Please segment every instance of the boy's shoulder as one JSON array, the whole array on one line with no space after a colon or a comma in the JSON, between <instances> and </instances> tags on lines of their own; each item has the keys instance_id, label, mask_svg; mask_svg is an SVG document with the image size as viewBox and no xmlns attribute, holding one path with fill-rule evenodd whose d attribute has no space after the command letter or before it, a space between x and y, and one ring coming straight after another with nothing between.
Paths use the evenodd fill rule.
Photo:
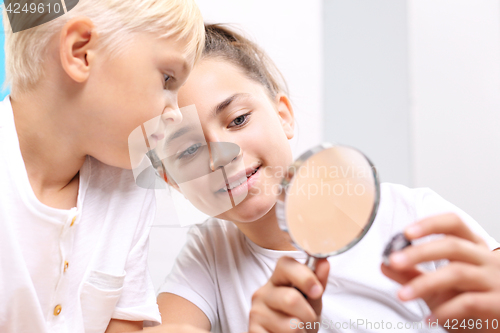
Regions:
<instances>
[{"instance_id":1,"label":"boy's shoulder","mask_svg":"<svg viewBox=\"0 0 500 333\"><path fill-rule=\"evenodd\" d=\"M85 164L82 168L88 168L87 173L88 171L89 187L95 187L99 188L103 191L117 191L117 194L121 193L125 195L132 193L140 193L144 195L153 195L154 191L140 187L136 184L132 170L115 167L104 163L91 156L87 156Z\"/></svg>"},{"instance_id":2,"label":"boy's shoulder","mask_svg":"<svg viewBox=\"0 0 500 333\"><path fill-rule=\"evenodd\" d=\"M79 201L82 214L89 220L100 221L94 224L113 229L118 223L123 232L135 233L139 230L147 230L153 223L156 212L156 200L154 190L142 188L135 183L133 174L131 170L118 168L105 164L88 155L80 173L80 186Z\"/></svg>"},{"instance_id":3,"label":"boy's shoulder","mask_svg":"<svg viewBox=\"0 0 500 333\"><path fill-rule=\"evenodd\" d=\"M6 96L1 102L0 100L0 130L7 130L11 127L14 126L14 122L12 108L10 101L10 97Z\"/></svg>"}]
</instances>

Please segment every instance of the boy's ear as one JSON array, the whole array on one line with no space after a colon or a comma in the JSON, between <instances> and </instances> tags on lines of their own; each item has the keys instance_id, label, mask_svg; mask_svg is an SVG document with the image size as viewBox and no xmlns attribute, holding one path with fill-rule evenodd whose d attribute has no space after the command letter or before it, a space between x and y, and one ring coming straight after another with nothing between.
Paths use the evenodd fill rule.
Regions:
<instances>
[{"instance_id":1,"label":"boy's ear","mask_svg":"<svg viewBox=\"0 0 500 333\"><path fill-rule=\"evenodd\" d=\"M67 74L75 81L79 83L85 82L88 78L90 69L95 53L97 44L96 42L98 37L91 20L86 17L78 17L72 19L65 24L60 35L60 55L62 66Z\"/></svg>"},{"instance_id":2,"label":"boy's ear","mask_svg":"<svg viewBox=\"0 0 500 333\"><path fill-rule=\"evenodd\" d=\"M277 107L278 115L280 119L283 129L288 139L293 138L294 134L294 114L293 109L291 103L289 99L286 95L282 93L278 93L275 99Z\"/></svg>"}]
</instances>

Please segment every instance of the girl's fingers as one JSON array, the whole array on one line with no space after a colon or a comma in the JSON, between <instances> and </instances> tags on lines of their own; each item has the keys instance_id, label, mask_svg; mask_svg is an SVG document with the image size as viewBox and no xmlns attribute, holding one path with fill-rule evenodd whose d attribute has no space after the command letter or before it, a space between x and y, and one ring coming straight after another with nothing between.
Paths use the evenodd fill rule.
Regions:
<instances>
[{"instance_id":1,"label":"girl's fingers","mask_svg":"<svg viewBox=\"0 0 500 333\"><path fill-rule=\"evenodd\" d=\"M324 290L324 288L313 271L306 266L289 257L281 257L278 261L274 272L270 279L271 283L276 286L294 286L300 290L311 299L316 299L320 298Z\"/></svg>"},{"instance_id":2,"label":"girl's fingers","mask_svg":"<svg viewBox=\"0 0 500 333\"><path fill-rule=\"evenodd\" d=\"M395 270L389 266L387 266L383 264L381 264L381 272L389 278L403 285L407 283L418 276L422 274L421 272L416 269L412 268L408 270L403 271Z\"/></svg>"},{"instance_id":3,"label":"girl's fingers","mask_svg":"<svg viewBox=\"0 0 500 333\"><path fill-rule=\"evenodd\" d=\"M284 305L281 301L287 299L286 288L293 293L297 293L301 296L297 300L304 303L307 310L312 317L315 317L314 312L307 303L302 295L296 289L289 287L276 287L269 283L254 293L252 300L252 306L249 317L249 333L272 332L306 332L304 325L298 325L305 320L294 317L280 310ZM287 312L291 312L297 311L295 306L292 306L292 309L287 309ZM280 297L282 298L273 300L272 297ZM296 327L292 326L295 322ZM277 304L273 302L277 300ZM299 312L301 311L299 307Z\"/></svg>"},{"instance_id":4,"label":"girl's fingers","mask_svg":"<svg viewBox=\"0 0 500 333\"><path fill-rule=\"evenodd\" d=\"M330 267L330 265L327 259L318 259L316 266L316 269L315 274L323 287L324 288L326 288L326 286L328 279Z\"/></svg>"},{"instance_id":5,"label":"girl's fingers","mask_svg":"<svg viewBox=\"0 0 500 333\"><path fill-rule=\"evenodd\" d=\"M452 263L447 266L440 269L434 272L420 275L404 286L398 293L401 300L405 301L417 298L429 299L433 296L453 291L457 291L461 292L468 291L485 291L490 290L493 286L490 274L486 268L482 268L477 266L460 263Z\"/></svg>"},{"instance_id":6,"label":"girl's fingers","mask_svg":"<svg viewBox=\"0 0 500 333\"><path fill-rule=\"evenodd\" d=\"M268 333L268 331L266 330L261 326L259 324L250 322L249 327L248 333Z\"/></svg>"},{"instance_id":7,"label":"girl's fingers","mask_svg":"<svg viewBox=\"0 0 500 333\"><path fill-rule=\"evenodd\" d=\"M405 236L411 240L434 234L441 234L452 235L472 242L481 245L486 246L486 244L481 238L471 231L467 225L463 222L459 216L453 213L449 213L447 214L437 215L423 219L416 223L409 226L405 229Z\"/></svg>"},{"instance_id":8,"label":"girl's fingers","mask_svg":"<svg viewBox=\"0 0 500 333\"><path fill-rule=\"evenodd\" d=\"M488 249L466 240L453 236L447 236L442 238L418 245L413 245L394 253L390 257L390 265L393 269L400 270L405 270L420 263L431 261L446 259L452 261L459 261L477 265L488 264L491 260L491 254Z\"/></svg>"},{"instance_id":9,"label":"girl's fingers","mask_svg":"<svg viewBox=\"0 0 500 333\"><path fill-rule=\"evenodd\" d=\"M294 332L306 333L305 325L299 325L300 320L298 319L291 318L281 313L273 311L263 305L261 308L252 307L250 314L249 333L260 333L285 332L283 333Z\"/></svg>"},{"instance_id":10,"label":"girl's fingers","mask_svg":"<svg viewBox=\"0 0 500 333\"><path fill-rule=\"evenodd\" d=\"M316 313L309 303L299 291L292 287L273 287L265 296L264 301L267 307L276 312L282 313L288 317L288 319L293 318L297 318L302 322L313 322L318 320Z\"/></svg>"},{"instance_id":11,"label":"girl's fingers","mask_svg":"<svg viewBox=\"0 0 500 333\"><path fill-rule=\"evenodd\" d=\"M252 308L249 315L249 326L248 333L267 333L271 332L264 327L265 323L267 323L267 318L266 316L262 316L259 314L257 314L253 306Z\"/></svg>"},{"instance_id":12,"label":"girl's fingers","mask_svg":"<svg viewBox=\"0 0 500 333\"><path fill-rule=\"evenodd\" d=\"M330 265L327 259L321 259L317 261L315 273L319 281L323 287L324 290L328 281L329 272L330 268ZM322 309L322 298L320 297L321 298L313 299L309 298L308 301L311 306L314 310L317 315L320 316Z\"/></svg>"},{"instance_id":13,"label":"girl's fingers","mask_svg":"<svg viewBox=\"0 0 500 333\"><path fill-rule=\"evenodd\" d=\"M490 324L489 328L491 331L491 321L496 319L498 324L497 329L500 328L500 292L492 293L470 293L464 293L455 297L439 306L432 312L433 322L436 318L440 325L444 325L448 319L450 322L455 319L458 321L459 325L464 320L475 319L473 331L479 329L477 319L481 319L482 326L481 330L487 332L485 322L488 318Z\"/></svg>"},{"instance_id":14,"label":"girl's fingers","mask_svg":"<svg viewBox=\"0 0 500 333\"><path fill-rule=\"evenodd\" d=\"M289 257L282 257L278 261L274 272L267 284L255 292L252 298L252 307L250 314L249 332L305 332L305 323L318 321L321 310L321 297L327 282L329 271L329 264L326 259L318 261L317 269L318 276L306 266ZM296 288L300 289L308 298L306 299Z\"/></svg>"}]
</instances>

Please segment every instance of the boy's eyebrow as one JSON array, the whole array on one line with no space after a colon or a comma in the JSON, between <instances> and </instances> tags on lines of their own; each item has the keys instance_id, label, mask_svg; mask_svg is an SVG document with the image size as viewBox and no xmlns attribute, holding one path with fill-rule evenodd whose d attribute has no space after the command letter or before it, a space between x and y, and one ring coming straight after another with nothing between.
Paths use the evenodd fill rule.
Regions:
<instances>
[{"instance_id":1,"label":"boy's eyebrow","mask_svg":"<svg viewBox=\"0 0 500 333\"><path fill-rule=\"evenodd\" d=\"M163 66L167 68L170 67L174 69L174 77L178 77L184 75L189 71L190 65L188 61L185 57L176 55L169 55L167 56L163 56L161 59Z\"/></svg>"},{"instance_id":2,"label":"boy's eyebrow","mask_svg":"<svg viewBox=\"0 0 500 333\"><path fill-rule=\"evenodd\" d=\"M219 114L226 108L235 100L242 97L246 97L250 95L247 93L237 93L229 97L217 105L212 112L213 116L214 117L215 117Z\"/></svg>"},{"instance_id":3,"label":"boy's eyebrow","mask_svg":"<svg viewBox=\"0 0 500 333\"><path fill-rule=\"evenodd\" d=\"M181 66L181 71L182 73L186 73L188 70L190 66L189 65L188 61L186 59L182 58L179 59L181 65L180 68Z\"/></svg>"}]
</instances>

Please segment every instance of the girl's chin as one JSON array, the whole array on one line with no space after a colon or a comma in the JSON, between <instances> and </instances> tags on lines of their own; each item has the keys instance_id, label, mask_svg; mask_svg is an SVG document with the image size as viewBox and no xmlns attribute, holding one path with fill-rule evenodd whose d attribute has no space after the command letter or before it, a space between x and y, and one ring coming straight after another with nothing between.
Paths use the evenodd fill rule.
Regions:
<instances>
[{"instance_id":1,"label":"girl's chin","mask_svg":"<svg viewBox=\"0 0 500 333\"><path fill-rule=\"evenodd\" d=\"M274 206L276 202L276 198L265 197L267 198L257 197L251 197L246 199L234 208L216 217L223 219L235 222L245 223L249 223L254 222L258 220L267 214Z\"/></svg>"}]
</instances>

